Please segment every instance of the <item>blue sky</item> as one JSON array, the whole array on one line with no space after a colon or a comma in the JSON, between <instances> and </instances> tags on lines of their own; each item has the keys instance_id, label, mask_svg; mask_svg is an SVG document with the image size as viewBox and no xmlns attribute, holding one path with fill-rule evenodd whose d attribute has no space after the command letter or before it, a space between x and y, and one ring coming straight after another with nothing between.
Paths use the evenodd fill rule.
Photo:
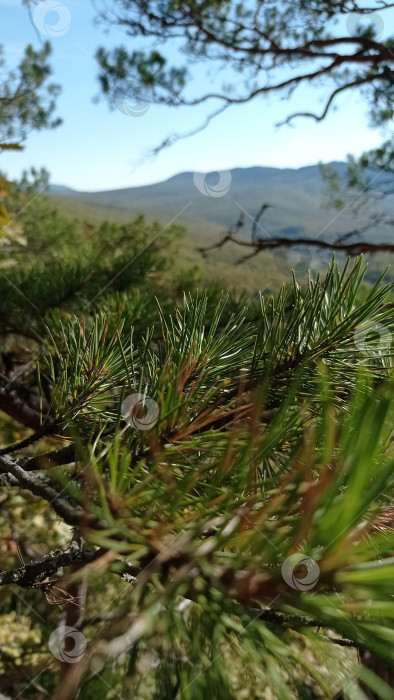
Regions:
<instances>
[{"instance_id":1,"label":"blue sky","mask_svg":"<svg viewBox=\"0 0 394 700\"><path fill-rule=\"evenodd\" d=\"M362 98L351 92L342 96L337 104L340 109L333 111L322 124L306 119L296 119L291 127L274 125L295 110L317 107L320 111L327 93L305 86L297 91L289 103L277 95L245 105L231 108L216 118L202 133L178 142L155 157L150 156L151 150L174 132L186 133L203 123L208 107L173 109L152 104L142 117L128 116L117 110L111 111L103 98L97 104L93 101L100 93L97 77L98 69L93 55L99 46L130 45L131 40L115 27L108 32L94 23L95 13L91 0L64 0L71 21L66 32L50 38L53 48L54 80L63 86L57 112L65 121L59 129L30 135L23 152L2 154L0 169L12 178L31 166L48 168L52 182L87 191L128 187L162 181L181 171L210 171L257 165L281 167L296 167L334 160L344 160L349 153L357 155L381 143L382 134L368 127L367 107ZM28 42L39 48L37 34L20 0L0 0L1 26L0 43L4 45L9 67L17 65ZM203 72L198 70L195 87L197 92L202 93L208 84ZM58 18L53 12L47 19L49 24ZM211 104L210 111L219 105ZM42 34L43 42L49 37Z\"/></svg>"}]
</instances>

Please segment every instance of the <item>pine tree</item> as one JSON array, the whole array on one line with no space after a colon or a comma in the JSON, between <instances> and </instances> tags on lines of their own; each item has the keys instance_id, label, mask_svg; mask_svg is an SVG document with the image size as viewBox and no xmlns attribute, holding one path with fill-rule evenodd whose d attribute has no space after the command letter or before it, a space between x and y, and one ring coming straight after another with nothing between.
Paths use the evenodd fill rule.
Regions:
<instances>
[{"instance_id":1,"label":"pine tree","mask_svg":"<svg viewBox=\"0 0 394 700\"><path fill-rule=\"evenodd\" d=\"M334 260L328 272L301 289L295 280L275 298L261 298L245 308L237 299L212 290L187 292L180 300L177 285L168 283L164 251L177 229L161 239L159 226L144 223L89 225L66 221L41 197L23 224L40 232L26 257L23 245L0 279L2 354L0 406L4 416L0 462L4 543L0 576L3 622L15 635L1 640L1 693L35 698L42 687L55 698L125 697L194 698L267 697L266 686L274 698L331 697L342 689L345 697L361 697L361 683L381 698L392 697L394 539L391 527L394 478L392 423L394 413L391 286L384 283L384 274L372 288L363 284L364 270L361 259L340 269ZM356 654L379 663L379 676L357 663ZM24 639L12 614L20 606L26 630ZM340 665L341 675L333 685L329 669ZM60 246L45 244L52 237Z\"/></svg>"}]
</instances>

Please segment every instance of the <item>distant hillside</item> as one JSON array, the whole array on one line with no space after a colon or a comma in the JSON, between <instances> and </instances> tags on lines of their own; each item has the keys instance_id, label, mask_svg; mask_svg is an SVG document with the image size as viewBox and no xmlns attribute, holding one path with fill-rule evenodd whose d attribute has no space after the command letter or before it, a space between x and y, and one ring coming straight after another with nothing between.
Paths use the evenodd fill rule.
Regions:
<instances>
[{"instance_id":1,"label":"distant hillside","mask_svg":"<svg viewBox=\"0 0 394 700\"><path fill-rule=\"evenodd\" d=\"M50 189L50 193L54 195L68 196L71 195L79 196L81 194L76 191L68 187L61 185L51 185Z\"/></svg>"},{"instance_id":2,"label":"distant hillside","mask_svg":"<svg viewBox=\"0 0 394 700\"><path fill-rule=\"evenodd\" d=\"M52 187L52 197L57 206L68 216L96 221L107 219L128 221L143 213L148 220L156 219L162 222L163 228L174 219L186 227L187 234L178 245L174 273L191 266L198 266L202 286L214 280L224 288L254 294L259 290L277 291L284 280L290 281L293 268L299 281L305 280L309 270L325 270L331 258L330 252L324 254L316 249L304 250L298 248L266 251L241 265L235 265L245 250L233 244L211 251L205 259L196 251L198 247L206 247L217 241L228 227L234 225L243 210L245 223L244 234L249 237L253 218L263 202L271 205L260 222L259 236L285 236L291 238L315 236L331 239L363 226L364 218L355 219L349 206L345 211L327 210L321 207L325 195L323 182L318 165L295 170L258 167L233 169L228 177L230 188L222 197L209 197L201 193L194 184L194 172L181 173L164 182L148 186L92 193L78 192L66 187L58 186ZM368 281L374 282L381 270L391 263L394 256L379 254L364 257L369 261ZM363 235L378 241L394 241L394 227L381 226ZM376 204L394 215L394 196ZM214 187L218 180L218 173L207 174L205 185ZM340 175L345 176L346 163L333 163ZM394 176L380 173L379 178L392 182L394 191ZM196 181L201 188L204 178ZM345 256L337 255L337 260L344 260Z\"/></svg>"},{"instance_id":3,"label":"distant hillside","mask_svg":"<svg viewBox=\"0 0 394 700\"><path fill-rule=\"evenodd\" d=\"M261 222L261 235L290 237L313 236L323 232L325 237L335 237L363 224L363 218L355 219L350 207L338 215L337 211L321 208L325 196L323 182L318 165L294 169L282 169L263 167L236 168L227 173L228 192L222 196L207 196L197 189L192 172L181 173L164 182L147 186L91 193L78 192L61 186L52 186L52 193L59 197L67 197L67 208L90 210L99 215L101 211L107 216L112 213L117 218L130 218L142 213L166 222L179 215L178 222L188 224L192 231L196 222L214 224L224 228L234 225L243 211L245 222L245 232L249 231L252 219L263 202L270 205ZM373 233L381 240L393 239L393 232L382 226ZM205 182L207 189L214 188L219 178L219 173L211 173L206 176ZM394 196L390 196L379 205L394 215ZM345 176L346 163L332 163L340 175ZM378 175L383 179L391 178L394 191L394 177L390 175ZM203 188L204 178L200 177L199 187Z\"/></svg>"}]
</instances>

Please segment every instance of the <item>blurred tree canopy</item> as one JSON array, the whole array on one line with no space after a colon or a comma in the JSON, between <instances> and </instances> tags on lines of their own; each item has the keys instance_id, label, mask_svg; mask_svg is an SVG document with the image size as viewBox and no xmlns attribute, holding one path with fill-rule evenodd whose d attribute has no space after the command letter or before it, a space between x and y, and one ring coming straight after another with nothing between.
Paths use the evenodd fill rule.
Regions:
<instances>
[{"instance_id":1,"label":"blurred tree canopy","mask_svg":"<svg viewBox=\"0 0 394 700\"><path fill-rule=\"evenodd\" d=\"M339 95L347 91L361 91L370 106L371 119L376 126L389 125L393 121L394 73L392 67L394 55L394 37L384 37L390 30L390 10L394 4L378 0L371 3L337 0L315 0L234 2L227 0L148 2L144 0L113 0L109 3L100 1L95 4L104 21L120 28L127 36L141 38L147 45L146 49L129 50L123 46L110 50L101 47L96 54L100 69L99 77L103 93L112 96L117 93L138 97L138 91L149 89L153 101L173 106L198 105L212 100L224 103L220 110L234 104L240 104L274 93L289 95L305 83L324 87L327 96L324 108L318 114L307 108L300 114L284 115L284 122L301 115L319 121L325 117ZM193 79L193 66L196 62L202 65L214 64L219 76L222 68L226 67L226 83L202 94L195 94ZM178 65L166 55L169 42L182 60Z\"/></svg>"},{"instance_id":2,"label":"blurred tree canopy","mask_svg":"<svg viewBox=\"0 0 394 700\"><path fill-rule=\"evenodd\" d=\"M51 45L47 42L37 52L30 44L26 48L23 57L16 69L8 70L3 48L0 44L0 152L12 150L18 151L23 149L23 143L31 131L38 131L48 128L55 128L61 124L61 119L54 116L56 105L56 98L60 92L60 87L53 83L48 83L51 73L51 67L48 59L51 54ZM9 242L23 240L20 226L13 221L5 204L10 185L4 174L0 174L0 243L5 244Z\"/></svg>"},{"instance_id":3,"label":"blurred tree canopy","mask_svg":"<svg viewBox=\"0 0 394 700\"><path fill-rule=\"evenodd\" d=\"M20 147L30 132L59 126L61 122L60 118L54 116L56 98L60 92L60 87L53 83L48 83L51 73L49 58L51 54L51 45L47 42L37 51L30 45L26 47L24 55L16 69L8 70L3 48L0 45L0 150Z\"/></svg>"}]
</instances>

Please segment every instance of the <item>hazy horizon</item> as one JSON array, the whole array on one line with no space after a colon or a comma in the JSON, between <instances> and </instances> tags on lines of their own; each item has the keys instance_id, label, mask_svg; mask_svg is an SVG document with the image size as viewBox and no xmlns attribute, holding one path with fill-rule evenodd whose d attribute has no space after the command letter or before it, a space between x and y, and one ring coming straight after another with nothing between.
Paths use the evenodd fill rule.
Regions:
<instances>
[{"instance_id":1,"label":"hazy horizon","mask_svg":"<svg viewBox=\"0 0 394 700\"><path fill-rule=\"evenodd\" d=\"M125 189L133 189L158 185L162 184L182 175L192 175L195 173L202 173L206 175L210 175L218 173L231 172L238 170L246 170L259 169L284 171L288 170L293 171L298 171L319 166L319 162L314 163L309 163L298 167L284 166L273 166L262 164L253 164L245 166L236 165L227 169L221 168L206 171L198 170L194 171L190 170L185 170L174 173L163 179L148 183L128 185L119 188L91 189L81 190L61 182L56 182L50 181L50 186L62 188L80 193L95 193L120 190ZM346 166L346 161L332 160L322 163L324 165L342 165Z\"/></svg>"}]
</instances>

